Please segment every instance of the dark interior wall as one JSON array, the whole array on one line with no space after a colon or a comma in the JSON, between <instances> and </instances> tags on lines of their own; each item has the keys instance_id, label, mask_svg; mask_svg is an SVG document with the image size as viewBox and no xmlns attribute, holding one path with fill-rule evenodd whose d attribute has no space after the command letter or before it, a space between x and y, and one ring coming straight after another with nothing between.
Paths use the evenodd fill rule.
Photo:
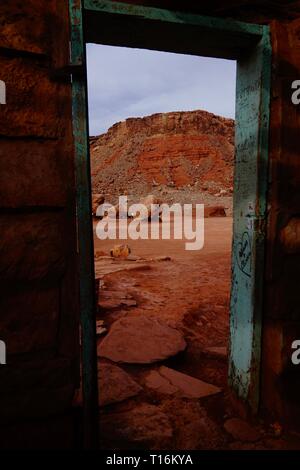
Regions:
<instances>
[{"instance_id":1,"label":"dark interior wall","mask_svg":"<svg viewBox=\"0 0 300 470\"><path fill-rule=\"evenodd\" d=\"M294 365L291 360L292 352L292 341L300 339L300 316L299 312L300 298L300 173L300 151L299 140L300 118L300 105L293 104L291 98L293 91L291 87L294 80L300 79L300 18L287 23L275 21L272 24L273 65L270 140L270 164L269 209L266 270L266 285L263 344L262 381L262 406L264 411L275 420L281 421L285 424L300 429L300 365Z\"/></svg>"},{"instance_id":2,"label":"dark interior wall","mask_svg":"<svg viewBox=\"0 0 300 470\"><path fill-rule=\"evenodd\" d=\"M79 380L78 292L76 243L74 166L72 134L70 77L60 72L69 62L68 4L67 0L11 0L0 4L0 79L6 83L7 103L0 106L1 119L0 134L0 339L6 342L8 364L0 366L0 447L13 446L70 446L74 437L71 408L74 392Z\"/></svg>"}]
</instances>

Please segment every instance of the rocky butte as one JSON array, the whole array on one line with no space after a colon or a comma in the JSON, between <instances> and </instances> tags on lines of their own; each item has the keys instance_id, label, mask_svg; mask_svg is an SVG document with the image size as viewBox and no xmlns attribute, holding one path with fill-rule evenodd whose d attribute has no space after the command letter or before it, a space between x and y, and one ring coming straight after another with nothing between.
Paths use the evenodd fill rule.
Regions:
<instances>
[{"instance_id":1,"label":"rocky butte","mask_svg":"<svg viewBox=\"0 0 300 470\"><path fill-rule=\"evenodd\" d=\"M175 112L156 114L141 118L131 118L113 125L106 133L99 136L90 138L92 184L94 193L114 194L127 193L137 195L142 195L151 192L171 192L175 190L190 193L204 193L214 195L220 191L230 192L233 185L234 135L234 120L228 119L200 110L188 112Z\"/></svg>"}]
</instances>

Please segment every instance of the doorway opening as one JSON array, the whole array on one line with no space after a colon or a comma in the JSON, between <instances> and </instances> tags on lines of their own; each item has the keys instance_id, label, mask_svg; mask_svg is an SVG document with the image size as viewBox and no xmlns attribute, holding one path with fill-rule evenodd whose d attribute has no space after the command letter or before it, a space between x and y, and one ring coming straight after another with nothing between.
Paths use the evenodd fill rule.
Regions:
<instances>
[{"instance_id":1,"label":"doorway opening","mask_svg":"<svg viewBox=\"0 0 300 470\"><path fill-rule=\"evenodd\" d=\"M232 265L230 314L230 336L229 381L231 390L255 413L259 405L259 375L261 340L261 313L263 293L264 237L267 183L270 61L269 27L241 23L113 2L85 0L83 12L77 2L70 0L72 31L72 63L74 67L73 84L73 127L75 142L76 171L78 192L77 210L80 257L80 284L83 339L83 383L85 391L86 428L94 415L92 394L95 387L95 359L96 347L94 335L94 298L92 230L90 221L91 203L86 102L85 42L139 48L193 55L237 60L236 122L235 127L235 170L234 181ZM84 73L76 73L76 65L79 71ZM148 412L142 409L141 414Z\"/></svg>"},{"instance_id":2,"label":"doorway opening","mask_svg":"<svg viewBox=\"0 0 300 470\"><path fill-rule=\"evenodd\" d=\"M87 44L87 64L95 271L97 290L97 340L100 416L100 441L103 448L114 448L117 440L122 448L135 446L137 439L142 446L149 437L148 418L155 421L160 416L164 417L162 425L152 430L151 445L161 449L161 436L167 435L162 446L176 448L222 448L222 433L216 431L218 420L227 413L224 392L227 387L232 228L235 92L236 62L231 61L161 52ZM175 220L170 221L170 236L162 239L167 223L161 213L149 220L151 203L181 209L181 233L175 233ZM147 215L133 214L130 205L145 203ZM122 239L118 230L114 231L115 222L128 226L127 236ZM120 220L120 199L126 197L129 204ZM189 221L193 227L193 240L184 237ZM191 206L190 220L184 217L184 210ZM130 232L134 223L137 229L135 240ZM127 426L127 435L122 439L123 426ZM187 437L186 422L193 431ZM222 90L218 82L220 75L223 79ZM141 432L136 432L136 418ZM204 206L204 214L199 212L200 205ZM143 236L147 225L147 237Z\"/></svg>"}]
</instances>

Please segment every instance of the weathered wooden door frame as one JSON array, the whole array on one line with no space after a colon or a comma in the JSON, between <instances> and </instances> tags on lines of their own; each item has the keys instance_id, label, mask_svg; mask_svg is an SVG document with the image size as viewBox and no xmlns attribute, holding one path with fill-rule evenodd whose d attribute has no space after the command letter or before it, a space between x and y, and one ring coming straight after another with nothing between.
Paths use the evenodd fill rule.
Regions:
<instances>
[{"instance_id":1,"label":"weathered wooden door frame","mask_svg":"<svg viewBox=\"0 0 300 470\"><path fill-rule=\"evenodd\" d=\"M103 0L69 0L70 7L72 84L73 96L73 126L76 168L78 241L79 247L81 318L83 355L83 382L86 444L92 440L97 406L97 373L92 226L91 215L91 194L88 128L85 44L89 42L112 45L141 48L237 60L236 135L234 205L234 225L232 259L232 281L230 315L230 340L229 383L236 394L256 413L259 402L259 384L261 345L264 251L268 173L268 141L271 56L270 35L268 26L250 24L224 19L208 17Z\"/></svg>"}]
</instances>

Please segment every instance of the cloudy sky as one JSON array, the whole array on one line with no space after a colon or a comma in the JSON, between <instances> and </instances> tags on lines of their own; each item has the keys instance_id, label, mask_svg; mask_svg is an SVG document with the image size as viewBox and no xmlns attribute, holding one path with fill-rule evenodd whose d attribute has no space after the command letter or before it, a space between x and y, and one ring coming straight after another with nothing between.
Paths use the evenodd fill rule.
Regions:
<instances>
[{"instance_id":1,"label":"cloudy sky","mask_svg":"<svg viewBox=\"0 0 300 470\"><path fill-rule=\"evenodd\" d=\"M134 49L88 44L87 50L90 135L97 135L103 133L113 124L129 117L139 117L161 112L202 109L227 117L234 117L235 107L235 83L236 63L232 61L145 50Z\"/></svg>"}]
</instances>

